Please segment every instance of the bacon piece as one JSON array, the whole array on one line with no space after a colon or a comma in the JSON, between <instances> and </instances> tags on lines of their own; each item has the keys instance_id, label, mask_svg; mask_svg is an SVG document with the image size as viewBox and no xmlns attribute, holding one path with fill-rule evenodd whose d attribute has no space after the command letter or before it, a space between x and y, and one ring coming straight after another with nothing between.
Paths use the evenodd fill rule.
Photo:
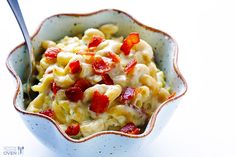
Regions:
<instances>
[{"instance_id":1,"label":"bacon piece","mask_svg":"<svg viewBox=\"0 0 236 157\"><path fill-rule=\"evenodd\" d=\"M119 56L112 52L108 52L108 54L107 54L109 58L111 58L113 62L118 63L120 62L120 60Z\"/></svg>"},{"instance_id":2,"label":"bacon piece","mask_svg":"<svg viewBox=\"0 0 236 157\"><path fill-rule=\"evenodd\" d=\"M102 94L101 94L97 91L95 91L93 96L92 99L89 109L94 112L97 113L102 113L106 111L108 107L109 103L109 99L106 95Z\"/></svg>"},{"instance_id":3,"label":"bacon piece","mask_svg":"<svg viewBox=\"0 0 236 157\"><path fill-rule=\"evenodd\" d=\"M96 47L102 42L103 42L104 39L102 37L98 36L94 35L96 36L93 36L93 37L89 43L88 46L88 48L95 47Z\"/></svg>"},{"instance_id":4,"label":"bacon piece","mask_svg":"<svg viewBox=\"0 0 236 157\"><path fill-rule=\"evenodd\" d=\"M79 88L81 87L77 87L73 86L74 87L69 87L69 88L65 90L65 94L67 98L71 101L77 102L77 101L82 99L83 97L83 91Z\"/></svg>"},{"instance_id":5,"label":"bacon piece","mask_svg":"<svg viewBox=\"0 0 236 157\"><path fill-rule=\"evenodd\" d=\"M82 79L77 80L74 85L74 87L79 87L83 92L88 88L92 86L92 85L89 81L89 80L81 78Z\"/></svg>"},{"instance_id":6,"label":"bacon piece","mask_svg":"<svg viewBox=\"0 0 236 157\"><path fill-rule=\"evenodd\" d=\"M57 91L61 89L60 87L56 85L56 82L52 82L51 85L51 91L52 91L55 96L57 92Z\"/></svg>"},{"instance_id":7,"label":"bacon piece","mask_svg":"<svg viewBox=\"0 0 236 157\"><path fill-rule=\"evenodd\" d=\"M70 136L74 136L78 134L80 131L80 125L78 124L71 124L73 125L69 125L65 131L66 134Z\"/></svg>"},{"instance_id":8,"label":"bacon piece","mask_svg":"<svg viewBox=\"0 0 236 157\"><path fill-rule=\"evenodd\" d=\"M48 48L47 48L44 54L45 54L46 59L50 61L55 60L57 58L57 54L62 50L60 48L52 47Z\"/></svg>"},{"instance_id":9,"label":"bacon piece","mask_svg":"<svg viewBox=\"0 0 236 157\"><path fill-rule=\"evenodd\" d=\"M114 83L110 76L107 74L103 74L102 77L102 81L107 85L114 85Z\"/></svg>"},{"instance_id":10,"label":"bacon piece","mask_svg":"<svg viewBox=\"0 0 236 157\"><path fill-rule=\"evenodd\" d=\"M41 114L43 114L51 118L55 117L54 116L54 111L50 109L47 110L39 112Z\"/></svg>"},{"instance_id":11,"label":"bacon piece","mask_svg":"<svg viewBox=\"0 0 236 157\"><path fill-rule=\"evenodd\" d=\"M111 65L103 60L101 57L97 57L95 58L94 59L94 60L92 64L92 66L96 74L103 74L111 70Z\"/></svg>"},{"instance_id":12,"label":"bacon piece","mask_svg":"<svg viewBox=\"0 0 236 157\"><path fill-rule=\"evenodd\" d=\"M131 123L128 123L123 127L120 129L120 131L126 133L136 135L140 133L140 128L137 128L134 123L130 122Z\"/></svg>"},{"instance_id":13,"label":"bacon piece","mask_svg":"<svg viewBox=\"0 0 236 157\"><path fill-rule=\"evenodd\" d=\"M120 50L124 52L125 55L129 55L131 48L136 44L140 42L140 40L139 33L135 32L132 32L134 33L130 33L124 40L123 43L120 48Z\"/></svg>"},{"instance_id":14,"label":"bacon piece","mask_svg":"<svg viewBox=\"0 0 236 157\"><path fill-rule=\"evenodd\" d=\"M138 62L134 59L133 59L125 66L124 71L127 73L131 72L134 68L137 63Z\"/></svg>"},{"instance_id":15,"label":"bacon piece","mask_svg":"<svg viewBox=\"0 0 236 157\"><path fill-rule=\"evenodd\" d=\"M70 63L69 64L70 70L72 74L79 73L81 70L80 61L78 60L76 60Z\"/></svg>"},{"instance_id":16,"label":"bacon piece","mask_svg":"<svg viewBox=\"0 0 236 157\"><path fill-rule=\"evenodd\" d=\"M128 87L124 89L122 93L120 98L120 102L125 103L127 103L131 101L129 100L133 100L132 99L135 95L135 88Z\"/></svg>"}]
</instances>

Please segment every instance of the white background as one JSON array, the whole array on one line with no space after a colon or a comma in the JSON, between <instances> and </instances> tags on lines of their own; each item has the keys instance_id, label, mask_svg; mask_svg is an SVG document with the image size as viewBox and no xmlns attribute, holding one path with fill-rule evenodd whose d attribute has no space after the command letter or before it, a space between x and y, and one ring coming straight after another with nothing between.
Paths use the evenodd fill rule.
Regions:
<instances>
[{"instance_id":1,"label":"white background","mask_svg":"<svg viewBox=\"0 0 236 157\"><path fill-rule=\"evenodd\" d=\"M225 156L230 157L236 157L236 83L236 6L233 1L203 0L192 1L186 0L173 1L169 0L162 1L138 0L67 0L19 0L30 34L33 34L40 22L45 18L53 14L60 13L85 13L105 8L115 8L123 10L132 15L140 21L148 25L162 30L173 36L177 41L179 45L179 66L188 83L189 87L188 91L168 124L163 130L160 136L149 145L143 147L134 156L139 157L143 156L154 157L219 157ZM24 146L24 157L54 157L58 156L40 143L26 128L12 105L12 99L14 94L15 88L14 80L7 70L5 64L6 57L11 50L23 40L21 33L8 5L5 0L0 0L0 88L0 152L4 146Z\"/></svg>"}]
</instances>

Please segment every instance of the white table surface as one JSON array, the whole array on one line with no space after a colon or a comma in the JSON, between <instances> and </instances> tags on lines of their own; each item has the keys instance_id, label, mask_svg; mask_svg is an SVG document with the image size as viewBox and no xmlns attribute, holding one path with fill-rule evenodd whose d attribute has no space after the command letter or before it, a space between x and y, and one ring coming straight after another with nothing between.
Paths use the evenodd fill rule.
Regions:
<instances>
[{"instance_id":1,"label":"white table surface","mask_svg":"<svg viewBox=\"0 0 236 157\"><path fill-rule=\"evenodd\" d=\"M83 13L105 8L116 8L126 11L135 17L140 21L148 25L165 31L172 35L177 41L179 45L179 66L189 85L189 89L170 121L158 138L152 143L141 148L137 153L132 155L138 157L144 156L151 157L219 157L225 156L230 157L236 157L236 88L236 22L236 10L233 1L205 0L192 1L184 0L175 1L171 0L160 1L156 0L152 1L146 0L75 0L71 1L65 0L20 0L20 4L28 26L30 34L33 34L40 22L45 18L53 14L66 12L69 13ZM0 0L0 7L0 72L0 116L0 157L7 155L3 155L3 148L7 146L24 146L24 157L56 157L57 155L39 142L26 128L12 105L12 99L14 94L15 88L14 80L7 70L5 65L5 61L8 54L16 45L23 41L21 33L6 1Z\"/></svg>"}]
</instances>

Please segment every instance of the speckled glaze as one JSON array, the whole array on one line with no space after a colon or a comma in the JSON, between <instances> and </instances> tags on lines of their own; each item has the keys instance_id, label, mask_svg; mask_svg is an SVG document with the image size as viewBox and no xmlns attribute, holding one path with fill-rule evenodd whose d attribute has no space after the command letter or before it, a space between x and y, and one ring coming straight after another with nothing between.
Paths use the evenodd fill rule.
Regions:
<instances>
[{"instance_id":1,"label":"speckled glaze","mask_svg":"<svg viewBox=\"0 0 236 157\"><path fill-rule=\"evenodd\" d=\"M129 135L121 132L113 131L106 131L100 132L79 140L72 139L61 130L55 121L43 115L35 113L29 113L25 111L25 106L23 100L23 92L22 85L25 81L25 73L24 71L27 67L28 59L24 44L19 45L10 53L6 63L9 70L13 75L16 78L17 88L13 102L15 108L21 116L26 125L33 134L44 144L64 156L81 156L94 156L98 157L123 155L121 153L130 153L135 150L136 151L142 144L147 143L156 138L178 105L179 103L179 98L185 94L187 90L187 85L177 66L177 57L178 49L177 44L173 38L167 34L159 30L147 26L139 22L126 13L122 11L111 9L108 9L86 14L60 14L52 16L43 21L39 28L33 36L32 41L35 55L39 56L41 52L40 45L41 41L46 40L56 40L60 39L66 35L71 36L84 32L87 28L98 27L103 24L112 23L118 25L119 29L118 35L126 36L131 32L135 31L140 33L141 38L148 42L152 47L155 53L156 61L159 68L165 72L168 84L170 85L176 93L176 96L168 100L161 105L152 116L144 133L137 135Z\"/></svg>"}]
</instances>

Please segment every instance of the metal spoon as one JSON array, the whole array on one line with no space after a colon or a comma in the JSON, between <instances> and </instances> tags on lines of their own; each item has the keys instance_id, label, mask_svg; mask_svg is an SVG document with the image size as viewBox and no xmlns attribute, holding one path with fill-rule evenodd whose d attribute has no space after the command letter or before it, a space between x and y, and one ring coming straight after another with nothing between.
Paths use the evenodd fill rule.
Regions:
<instances>
[{"instance_id":1,"label":"metal spoon","mask_svg":"<svg viewBox=\"0 0 236 157\"><path fill-rule=\"evenodd\" d=\"M26 83L24 85L24 91L27 95L30 102L30 96L31 82L33 70L35 66L35 60L32 46L30 37L26 26L18 3L18 0L7 0L9 5L10 5L11 9L13 12L18 23L22 33L25 40L26 46L28 50L27 52L30 60L29 61L29 66L27 78Z\"/></svg>"}]
</instances>

